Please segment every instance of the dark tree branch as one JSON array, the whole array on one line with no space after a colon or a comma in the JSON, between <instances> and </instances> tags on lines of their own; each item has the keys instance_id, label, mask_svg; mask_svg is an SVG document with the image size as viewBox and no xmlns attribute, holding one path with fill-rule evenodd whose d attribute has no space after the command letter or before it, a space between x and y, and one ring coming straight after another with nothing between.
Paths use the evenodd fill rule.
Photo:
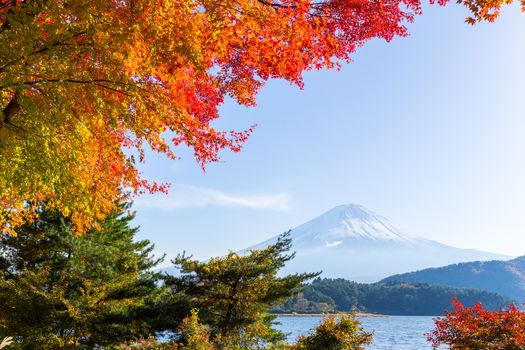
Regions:
<instances>
[{"instance_id":1,"label":"dark tree branch","mask_svg":"<svg viewBox=\"0 0 525 350\"><path fill-rule=\"evenodd\" d=\"M11 99L4 109L3 109L2 114L3 118L2 123L0 126L1 128L2 124L11 125L11 120L13 116L17 114L20 110L20 106L18 102L18 97L16 93L15 94Z\"/></svg>"}]
</instances>

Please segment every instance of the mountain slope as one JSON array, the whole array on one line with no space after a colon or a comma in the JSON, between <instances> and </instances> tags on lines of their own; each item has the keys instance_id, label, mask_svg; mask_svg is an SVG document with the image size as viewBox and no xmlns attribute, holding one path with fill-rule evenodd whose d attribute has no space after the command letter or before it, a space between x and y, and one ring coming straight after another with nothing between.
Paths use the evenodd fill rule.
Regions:
<instances>
[{"instance_id":1,"label":"mountain slope","mask_svg":"<svg viewBox=\"0 0 525 350\"><path fill-rule=\"evenodd\" d=\"M441 285L459 288L473 288L483 290L492 291L509 297L519 302L525 301L525 255L509 261L490 261L486 262L480 261L456 264L452 265L396 275L385 278L381 282L386 283L399 282L426 283L434 285Z\"/></svg>"},{"instance_id":2,"label":"mountain slope","mask_svg":"<svg viewBox=\"0 0 525 350\"><path fill-rule=\"evenodd\" d=\"M318 217L292 230L293 249L296 253L296 258L288 264L284 272L323 271L323 277L344 278L362 282L372 282L393 274L409 271L467 261L504 259L509 257L492 253L452 247L420 237L407 234L394 225L387 219L359 205L351 204L338 206ZM248 249L261 249L276 241L275 237Z\"/></svg>"}]
</instances>

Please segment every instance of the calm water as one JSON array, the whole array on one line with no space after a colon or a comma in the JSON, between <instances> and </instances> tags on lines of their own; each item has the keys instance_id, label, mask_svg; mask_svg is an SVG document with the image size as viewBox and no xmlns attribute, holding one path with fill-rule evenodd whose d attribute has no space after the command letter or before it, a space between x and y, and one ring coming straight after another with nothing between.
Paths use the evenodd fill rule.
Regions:
<instances>
[{"instance_id":1,"label":"calm water","mask_svg":"<svg viewBox=\"0 0 525 350\"><path fill-rule=\"evenodd\" d=\"M426 338L425 334L433 329L433 321L432 317L422 316L386 316L384 317L363 317L359 319L367 331L374 331L374 340L371 346L366 348L370 350L431 350L432 348ZM277 321L281 323L276 328L286 333L290 333L289 337L289 341L293 342L299 335L303 334L321 322L322 317L278 317Z\"/></svg>"}]
</instances>

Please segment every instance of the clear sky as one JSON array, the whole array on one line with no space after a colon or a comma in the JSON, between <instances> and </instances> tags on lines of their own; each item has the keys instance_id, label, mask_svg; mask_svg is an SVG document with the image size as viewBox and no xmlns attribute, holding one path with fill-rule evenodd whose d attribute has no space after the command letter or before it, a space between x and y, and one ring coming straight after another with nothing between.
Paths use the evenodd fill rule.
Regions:
<instances>
[{"instance_id":1,"label":"clear sky","mask_svg":"<svg viewBox=\"0 0 525 350\"><path fill-rule=\"evenodd\" d=\"M230 101L221 108L223 118L214 124L221 129L244 129L255 123L259 125L239 155L224 152L222 162L209 165L205 174L186 150L180 150L181 160L173 162L154 155L150 156L144 172L148 177L174 183L170 195L141 197L134 205L138 215L134 222L141 226L140 238L148 238L157 245L157 253L166 252L169 258L184 250L202 259L247 247L305 222L340 204L359 203L384 216L408 232L456 246L487 250L516 256L525 254L525 15L515 6L506 9L496 23L470 26L462 22L468 13L461 7L452 3L445 7L425 6L425 12L410 25L410 37L397 39L390 43L375 41L368 43L354 55L354 62L343 67L342 71L322 71L306 73L304 91L283 81L270 81L261 92L256 108L243 108Z\"/></svg>"}]
</instances>

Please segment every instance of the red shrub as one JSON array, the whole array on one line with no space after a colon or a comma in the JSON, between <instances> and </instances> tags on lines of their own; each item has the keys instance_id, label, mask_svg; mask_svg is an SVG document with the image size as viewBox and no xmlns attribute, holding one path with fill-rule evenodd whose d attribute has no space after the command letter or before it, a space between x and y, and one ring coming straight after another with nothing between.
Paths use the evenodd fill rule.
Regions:
<instances>
[{"instance_id":1,"label":"red shrub","mask_svg":"<svg viewBox=\"0 0 525 350\"><path fill-rule=\"evenodd\" d=\"M454 310L446 313L445 317L435 318L435 324L436 328L430 333L426 335L434 348L444 345L448 345L451 350L521 350L525 349L525 312L521 311L514 305L510 305L503 309L496 311L485 310L479 302L473 307L465 307L455 297L452 302Z\"/></svg>"}]
</instances>

